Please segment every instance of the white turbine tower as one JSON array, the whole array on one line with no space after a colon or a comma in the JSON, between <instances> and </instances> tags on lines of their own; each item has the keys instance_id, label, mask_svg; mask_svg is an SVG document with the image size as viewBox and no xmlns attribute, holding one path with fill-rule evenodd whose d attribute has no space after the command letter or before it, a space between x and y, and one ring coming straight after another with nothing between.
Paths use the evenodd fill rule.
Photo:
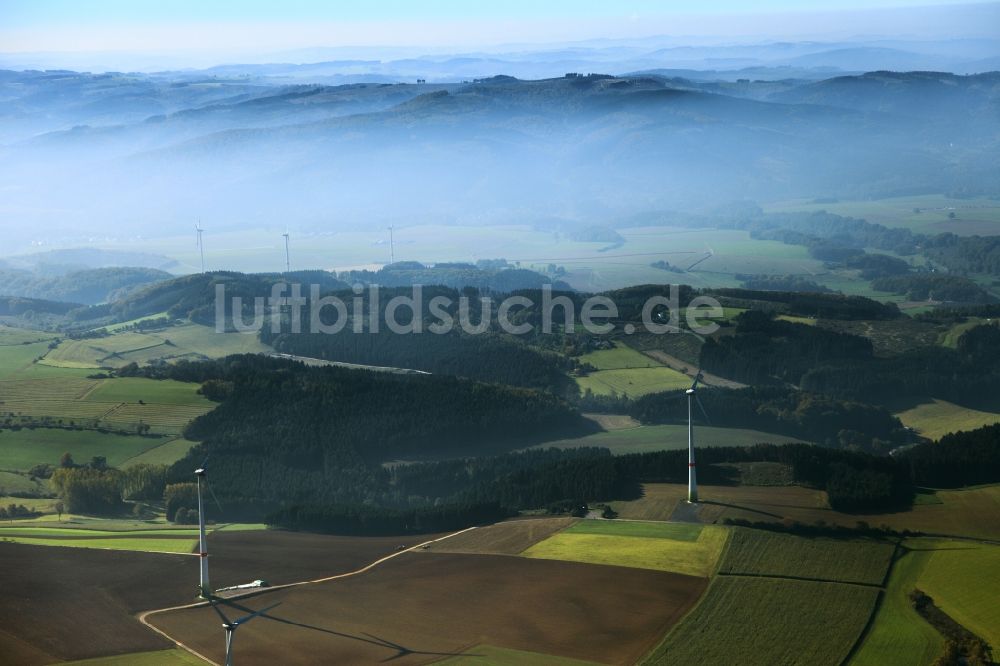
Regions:
<instances>
[{"instance_id":1,"label":"white turbine tower","mask_svg":"<svg viewBox=\"0 0 1000 666\"><path fill-rule=\"evenodd\" d=\"M201 273L205 273L205 265L204 254L203 237L204 229L200 225L200 219L196 226L197 240L198 249L199 247L200 259Z\"/></svg>"},{"instance_id":2,"label":"white turbine tower","mask_svg":"<svg viewBox=\"0 0 1000 666\"><path fill-rule=\"evenodd\" d=\"M289 233L286 228L286 231L283 235L285 244L286 264L286 273L290 273L290 258L289 243L290 237Z\"/></svg>"},{"instance_id":3,"label":"white turbine tower","mask_svg":"<svg viewBox=\"0 0 1000 666\"><path fill-rule=\"evenodd\" d=\"M394 254L394 245L393 226L389 225L390 247L390 264L395 263Z\"/></svg>"},{"instance_id":4,"label":"white turbine tower","mask_svg":"<svg viewBox=\"0 0 1000 666\"><path fill-rule=\"evenodd\" d=\"M225 636L225 666L233 666L233 642L236 630L241 625L256 617L264 614L280 604L272 605L231 621L219 608L220 604L228 604L225 600L217 596L212 592L209 581L208 564L208 558L202 485L207 485L206 467L204 463L201 468L196 470L198 506L199 544L200 573L199 596L207 601L222 620ZM232 604L243 611L250 610Z\"/></svg>"},{"instance_id":5,"label":"white turbine tower","mask_svg":"<svg viewBox=\"0 0 1000 666\"><path fill-rule=\"evenodd\" d=\"M688 478L688 503L698 503L698 494L696 474L696 465L694 443L693 410L693 403L697 403L699 408L704 416L707 424L708 420L707 413L696 393L697 386L702 377L701 370L696 375L691 387L686 390L688 415Z\"/></svg>"},{"instance_id":6,"label":"white turbine tower","mask_svg":"<svg viewBox=\"0 0 1000 666\"><path fill-rule=\"evenodd\" d=\"M199 596L204 599L211 600L212 596L209 579L207 542L205 524L205 517L203 503L202 486L206 476L206 471L204 466L195 471L197 483L198 514L199 524L199 549L198 553L200 562Z\"/></svg>"}]
</instances>

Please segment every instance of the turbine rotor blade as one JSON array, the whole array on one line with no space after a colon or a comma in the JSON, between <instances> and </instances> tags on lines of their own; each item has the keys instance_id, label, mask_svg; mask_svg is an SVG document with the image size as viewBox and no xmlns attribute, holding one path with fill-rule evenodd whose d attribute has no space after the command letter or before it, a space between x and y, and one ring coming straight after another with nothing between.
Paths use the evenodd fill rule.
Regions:
<instances>
[{"instance_id":1,"label":"turbine rotor blade","mask_svg":"<svg viewBox=\"0 0 1000 666\"><path fill-rule=\"evenodd\" d=\"M705 419L706 425L711 425L711 421L706 410L705 409L697 394L694 394L695 400L697 404Z\"/></svg>"}]
</instances>

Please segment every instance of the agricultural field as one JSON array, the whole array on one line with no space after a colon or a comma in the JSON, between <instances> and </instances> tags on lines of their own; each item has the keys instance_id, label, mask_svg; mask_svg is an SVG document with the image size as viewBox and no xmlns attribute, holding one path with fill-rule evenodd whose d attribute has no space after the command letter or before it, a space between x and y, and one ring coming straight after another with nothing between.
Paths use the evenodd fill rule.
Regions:
<instances>
[{"instance_id":1,"label":"agricultural field","mask_svg":"<svg viewBox=\"0 0 1000 666\"><path fill-rule=\"evenodd\" d=\"M593 662L517 650L505 649L487 645L476 645L460 656L449 657L435 663L453 666L597 666Z\"/></svg>"},{"instance_id":2,"label":"agricultural field","mask_svg":"<svg viewBox=\"0 0 1000 666\"><path fill-rule=\"evenodd\" d=\"M870 222L892 227L904 227L916 232L933 235L948 232L960 235L995 235L1000 233L1000 202L986 198L953 199L942 195L919 195L864 201L842 201L830 203L814 203L809 200L796 200L764 204L765 212L818 211L823 210L839 215L864 219ZM956 219L948 218L951 212L955 213Z\"/></svg>"},{"instance_id":3,"label":"agricultural field","mask_svg":"<svg viewBox=\"0 0 1000 666\"><path fill-rule=\"evenodd\" d=\"M573 524L577 520L570 518L537 518L507 521L477 528L429 545L426 549L431 552L512 555L517 555L534 545L548 538Z\"/></svg>"},{"instance_id":4,"label":"agricultural field","mask_svg":"<svg viewBox=\"0 0 1000 666\"><path fill-rule=\"evenodd\" d=\"M101 657L84 660L76 660L63 663L73 666L203 666L205 662L180 648L169 650L161 650L150 652L136 653L107 657Z\"/></svg>"},{"instance_id":5,"label":"agricultural field","mask_svg":"<svg viewBox=\"0 0 1000 666\"><path fill-rule=\"evenodd\" d=\"M150 453L148 459L166 463L173 462L185 453L191 443L180 443L169 446L192 420L214 408L214 404L198 394L198 384L135 378L100 379L83 376L88 371L49 367L32 363L12 362L11 349L20 352L20 347L0 348L0 367L17 368L0 377L0 423L22 427L18 430L0 429L0 469L27 469L37 463L56 463L63 452L70 451L79 463L97 455L106 456L110 464L118 465L147 451L159 450L156 454ZM146 426L154 437L125 436L97 430L94 426L107 430L134 432L141 426Z\"/></svg>"},{"instance_id":6,"label":"agricultural field","mask_svg":"<svg viewBox=\"0 0 1000 666\"><path fill-rule=\"evenodd\" d=\"M851 666L926 666L932 663L944 648L944 641L940 634L916 612L908 596L917 586L917 580L931 555L926 539L916 540L907 540L899 549L883 596L874 620L857 652L853 656L850 662Z\"/></svg>"},{"instance_id":7,"label":"agricultural field","mask_svg":"<svg viewBox=\"0 0 1000 666\"><path fill-rule=\"evenodd\" d=\"M752 520L780 520L788 511L805 518L802 522L814 522L818 517L827 518L830 512L824 492L796 486L781 487L715 486L699 485L700 505L698 515L703 522L715 522L727 517L740 517ZM678 504L686 499L688 487L684 484L643 484L641 497L634 500L610 502L610 506L623 518L641 520L669 520Z\"/></svg>"},{"instance_id":8,"label":"agricultural field","mask_svg":"<svg viewBox=\"0 0 1000 666\"><path fill-rule=\"evenodd\" d=\"M166 439L131 435L121 435L88 430L74 430L54 428L43 428L27 429L17 430L0 430L0 468L26 471L35 465L43 463L57 465L63 453L70 452L77 463L87 463L95 456L105 456L108 464L116 467L134 457L163 445Z\"/></svg>"},{"instance_id":9,"label":"agricultural field","mask_svg":"<svg viewBox=\"0 0 1000 666\"><path fill-rule=\"evenodd\" d=\"M775 664L809 664L813 666L838 666L847 657L869 619L879 594L878 588L836 583L778 579L719 576L714 579L702 601L643 663L651 665L668 664L740 664L746 666L771 666Z\"/></svg>"},{"instance_id":10,"label":"agricultural field","mask_svg":"<svg viewBox=\"0 0 1000 666\"><path fill-rule=\"evenodd\" d=\"M1000 484L956 490L938 490L918 503L909 511L880 514L845 514L830 510L824 492L799 486L779 487L730 486L700 486L701 505L697 514L702 522L721 522L727 518L772 522L788 519L806 524L820 521L852 528L861 520L873 526L885 525L900 531L906 529L934 534L1000 539L1000 523L995 519L1000 513ZM635 500L610 502L611 507L623 518L654 520L668 520L676 507L686 496L686 484L643 484L643 497Z\"/></svg>"},{"instance_id":11,"label":"agricultural field","mask_svg":"<svg viewBox=\"0 0 1000 666\"><path fill-rule=\"evenodd\" d=\"M786 534L741 528L733 528L718 568L719 575L742 575L784 577L881 586L884 580L893 556L894 546L888 543L862 539L805 538Z\"/></svg>"},{"instance_id":12,"label":"agricultural field","mask_svg":"<svg viewBox=\"0 0 1000 666\"><path fill-rule=\"evenodd\" d=\"M216 333L213 328L190 323L140 333L130 331L122 332L106 337L64 341L55 349L46 354L41 364L64 368L118 368L133 362L141 365L156 361L168 361L181 359L196 360L221 357L232 354L267 352L271 349L260 343L256 336L233 333Z\"/></svg>"},{"instance_id":13,"label":"agricultural field","mask_svg":"<svg viewBox=\"0 0 1000 666\"><path fill-rule=\"evenodd\" d=\"M606 447L615 455L620 455L667 450L687 449L687 425L656 425L624 428L590 434L580 438L556 440L537 445L530 448L549 448ZM695 433L697 445L701 447L724 446L748 446L759 443L771 443L780 444L798 442L803 440L781 435L746 429L699 426Z\"/></svg>"},{"instance_id":14,"label":"agricultural field","mask_svg":"<svg viewBox=\"0 0 1000 666\"><path fill-rule=\"evenodd\" d=\"M94 658L117 654L154 652L171 649L174 645L141 625L133 615L141 611L193 603L198 576L198 558L185 555L23 545L0 541L0 569L19 574L4 577L4 594L0 596L0 656L17 655L16 663L41 665L66 660ZM375 538L338 537L254 530L232 531L228 528L209 535L212 558L212 583L217 587L243 583L262 577L277 585L350 572L395 552L400 545L411 546L423 540L409 537ZM79 617L81 607L86 609L88 622L51 623L51 617Z\"/></svg>"},{"instance_id":15,"label":"agricultural field","mask_svg":"<svg viewBox=\"0 0 1000 666\"><path fill-rule=\"evenodd\" d=\"M636 523L621 521L588 520L580 522L529 548L522 553L525 557L609 565L674 572L694 576L708 577L713 573L728 536L728 530L720 527L669 523Z\"/></svg>"},{"instance_id":16,"label":"agricultural field","mask_svg":"<svg viewBox=\"0 0 1000 666\"><path fill-rule=\"evenodd\" d=\"M738 286L734 273L812 274L824 271L822 263L812 259L804 248L773 241L753 240L746 231L684 228L679 226L645 227L616 229L626 240L620 247L608 249L608 243L573 241L562 234L538 230L526 225L485 226L461 226L417 225L396 230L396 260L417 260L430 263L468 261L470 256L503 257L526 268L544 272L552 262L566 269L566 275L560 277L576 289L596 292L639 284L683 283L698 286ZM294 250L299 265L339 271L355 268L376 268L390 261L385 232L381 230L305 234L299 237ZM263 230L248 230L238 233L213 233L214 243L228 248L224 256L226 269L244 272L281 271L284 258L279 238ZM192 272L198 269L197 251L187 236L142 241L142 251L154 252L176 258L182 265L178 272ZM685 269L711 251L712 255L688 273L678 274L650 267L650 263L663 258ZM123 242L116 249L138 247Z\"/></svg>"},{"instance_id":17,"label":"agricultural field","mask_svg":"<svg viewBox=\"0 0 1000 666\"><path fill-rule=\"evenodd\" d=\"M627 395L631 397L639 397L646 394L690 387L690 378L631 348L619 345L613 349L593 351L580 357L578 361L595 366L598 370L587 375L575 378L582 393L588 390L597 395Z\"/></svg>"},{"instance_id":18,"label":"agricultural field","mask_svg":"<svg viewBox=\"0 0 1000 666\"><path fill-rule=\"evenodd\" d=\"M952 432L973 430L983 426L1000 422L1000 413L976 410L937 399L929 399L895 414L903 424L913 429L921 435L933 440L938 440L943 436Z\"/></svg>"},{"instance_id":19,"label":"agricultural field","mask_svg":"<svg viewBox=\"0 0 1000 666\"><path fill-rule=\"evenodd\" d=\"M929 543L925 540L913 539L906 544L913 549L928 548L928 556L917 578L917 587L932 597L936 605L965 627L985 640L997 651L1000 647L1000 546L970 541L957 541L941 540Z\"/></svg>"},{"instance_id":20,"label":"agricultural field","mask_svg":"<svg viewBox=\"0 0 1000 666\"><path fill-rule=\"evenodd\" d=\"M668 573L501 556L406 552L361 575L267 593L246 601L254 609L280 602L281 606L241 628L236 659L242 664L310 663L317 654L335 654L343 663L372 663L391 659L398 664L415 664L458 655L470 656L470 646L483 644L506 650L516 650L599 663L635 663L693 605L705 587L705 580ZM222 645L214 613L204 608L157 614L147 620L212 659L220 662Z\"/></svg>"}]
</instances>

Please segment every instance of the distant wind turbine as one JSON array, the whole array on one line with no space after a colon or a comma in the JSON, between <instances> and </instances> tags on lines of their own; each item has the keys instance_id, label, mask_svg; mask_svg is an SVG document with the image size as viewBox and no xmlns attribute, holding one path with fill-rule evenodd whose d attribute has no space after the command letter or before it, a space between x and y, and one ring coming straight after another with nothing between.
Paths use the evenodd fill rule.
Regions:
<instances>
[{"instance_id":1,"label":"distant wind turbine","mask_svg":"<svg viewBox=\"0 0 1000 666\"><path fill-rule=\"evenodd\" d=\"M286 228L286 231L283 235L285 243L286 263L286 273L290 273L290 260L289 241L290 237L289 233Z\"/></svg>"},{"instance_id":2,"label":"distant wind turbine","mask_svg":"<svg viewBox=\"0 0 1000 666\"><path fill-rule=\"evenodd\" d=\"M200 225L200 219L197 225L196 223L197 243L199 250L200 255L200 259L201 273L205 273L205 263L204 254L203 237L204 229Z\"/></svg>"},{"instance_id":3,"label":"distant wind turbine","mask_svg":"<svg viewBox=\"0 0 1000 666\"><path fill-rule=\"evenodd\" d=\"M389 225L390 245L390 264L395 263L394 256L394 243L393 230L393 226Z\"/></svg>"}]
</instances>

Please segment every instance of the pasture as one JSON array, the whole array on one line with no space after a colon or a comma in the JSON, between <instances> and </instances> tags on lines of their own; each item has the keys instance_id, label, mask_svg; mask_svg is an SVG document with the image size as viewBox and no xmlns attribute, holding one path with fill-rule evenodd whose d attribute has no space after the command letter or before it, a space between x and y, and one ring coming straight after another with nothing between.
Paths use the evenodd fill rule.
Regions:
<instances>
[{"instance_id":1,"label":"pasture","mask_svg":"<svg viewBox=\"0 0 1000 666\"><path fill-rule=\"evenodd\" d=\"M241 629L236 657L241 664L313 664L318 653L340 663L372 663L391 659L398 664L412 664L473 653L469 646L478 644L600 663L635 663L692 606L705 588L705 580L668 573L501 556L406 552L361 575L271 592L245 601L254 609L278 602L282 605ZM210 610L202 608L158 614L148 618L154 625L217 661L222 659L219 624Z\"/></svg>"},{"instance_id":2,"label":"pasture","mask_svg":"<svg viewBox=\"0 0 1000 666\"><path fill-rule=\"evenodd\" d=\"M713 573L728 536L728 529L714 526L682 525L589 520L581 522L525 550L521 555L531 558L580 562L672 572L695 576L707 577Z\"/></svg>"},{"instance_id":3,"label":"pasture","mask_svg":"<svg viewBox=\"0 0 1000 666\"><path fill-rule=\"evenodd\" d=\"M928 557L917 578L917 587L932 597L937 605L959 623L985 640L997 651L1000 647L1000 546L976 542L939 540L930 542L922 539L908 540L907 545L914 549L927 548Z\"/></svg>"},{"instance_id":4,"label":"pasture","mask_svg":"<svg viewBox=\"0 0 1000 666\"><path fill-rule=\"evenodd\" d=\"M0 468L19 470L27 470L41 462L57 466L63 453L70 452L77 463L88 463L95 456L105 456L110 466L119 466L127 460L164 444L165 440L160 438L113 434L89 430L76 430L53 428L23 428L19 430L0 430Z\"/></svg>"},{"instance_id":5,"label":"pasture","mask_svg":"<svg viewBox=\"0 0 1000 666\"><path fill-rule=\"evenodd\" d=\"M953 432L970 430L1000 422L1000 413L976 410L937 399L928 399L895 414L903 423L923 436L933 440L939 440L942 436Z\"/></svg>"},{"instance_id":6,"label":"pasture","mask_svg":"<svg viewBox=\"0 0 1000 666\"><path fill-rule=\"evenodd\" d=\"M96 423L99 427L135 432L141 423L150 427L150 433L177 436L191 421L214 408L215 404L199 395L197 384L140 378L94 379L68 376L64 377L19 377L0 380L0 422L7 421L12 425L66 427L85 426L92 429ZM80 434L85 443L94 437ZM136 455L152 445L131 452Z\"/></svg>"},{"instance_id":7,"label":"pasture","mask_svg":"<svg viewBox=\"0 0 1000 666\"><path fill-rule=\"evenodd\" d=\"M720 575L742 575L788 577L833 582L855 583L879 586L883 583L894 552L894 544L864 539L809 538L761 530L733 528L717 570Z\"/></svg>"},{"instance_id":8,"label":"pasture","mask_svg":"<svg viewBox=\"0 0 1000 666\"><path fill-rule=\"evenodd\" d=\"M826 582L720 576L713 580L704 598L648 657L643 664L740 664L744 666L771 666L775 664L809 664L813 666L838 666L847 656L868 621L878 596L877 588Z\"/></svg>"},{"instance_id":9,"label":"pasture","mask_svg":"<svg viewBox=\"0 0 1000 666\"><path fill-rule=\"evenodd\" d=\"M943 649L944 641L940 634L916 612L908 596L917 586L917 580L932 552L927 547L924 539L918 540L907 540L899 550L877 613L861 645L850 661L851 666L926 666L932 663Z\"/></svg>"},{"instance_id":10,"label":"pasture","mask_svg":"<svg viewBox=\"0 0 1000 666\"><path fill-rule=\"evenodd\" d=\"M582 393L589 389L595 395L627 395L637 397L651 393L686 388L691 384L690 378L635 350L622 345L618 345L613 349L593 351L580 357L579 362L594 366L598 370L575 379Z\"/></svg>"}]
</instances>

